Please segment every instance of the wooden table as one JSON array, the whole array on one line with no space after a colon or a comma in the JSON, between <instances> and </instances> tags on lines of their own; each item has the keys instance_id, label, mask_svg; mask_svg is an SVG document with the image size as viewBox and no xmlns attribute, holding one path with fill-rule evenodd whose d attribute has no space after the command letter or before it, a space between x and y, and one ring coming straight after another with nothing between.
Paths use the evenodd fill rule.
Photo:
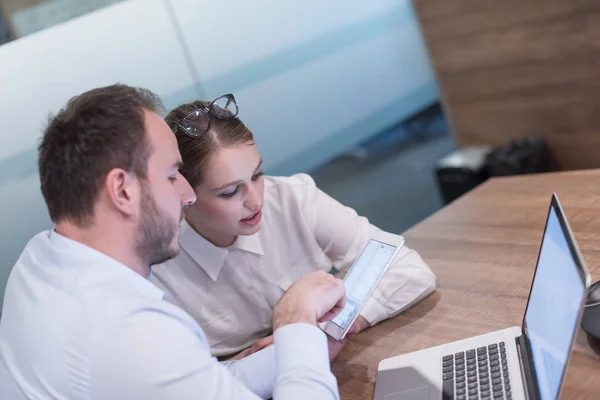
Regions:
<instances>
[{"instance_id":1,"label":"wooden table","mask_svg":"<svg viewBox=\"0 0 600 400\"><path fill-rule=\"evenodd\" d=\"M405 233L408 245L418 251L437 276L437 290L429 297L409 310L358 335L349 342L331 366L338 380L342 399L372 399L378 362L386 358L516 325L520 327L530 287L552 193L557 192L593 280L600 278L600 170L581 171L492 179L438 212ZM565 383L562 399L600 399L600 357L594 354L588 344L584 333L579 330Z\"/></svg>"}]
</instances>

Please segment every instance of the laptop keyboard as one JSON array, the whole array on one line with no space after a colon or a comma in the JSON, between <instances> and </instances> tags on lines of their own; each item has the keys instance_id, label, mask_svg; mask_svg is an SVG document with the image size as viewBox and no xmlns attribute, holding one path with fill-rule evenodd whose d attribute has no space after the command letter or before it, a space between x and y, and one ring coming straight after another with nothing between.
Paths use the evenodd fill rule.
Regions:
<instances>
[{"instance_id":1,"label":"laptop keyboard","mask_svg":"<svg viewBox=\"0 0 600 400\"><path fill-rule=\"evenodd\" d=\"M501 342L487 346L443 356L442 361L443 400L460 400L483 399L487 400L506 399L512 399L511 389L505 343Z\"/></svg>"}]
</instances>

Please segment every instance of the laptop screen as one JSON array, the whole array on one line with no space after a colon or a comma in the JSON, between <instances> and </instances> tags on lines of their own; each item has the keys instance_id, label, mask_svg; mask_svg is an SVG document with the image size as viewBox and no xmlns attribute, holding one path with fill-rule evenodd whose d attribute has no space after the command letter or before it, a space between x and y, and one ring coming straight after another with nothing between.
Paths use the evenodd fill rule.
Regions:
<instances>
[{"instance_id":1,"label":"laptop screen","mask_svg":"<svg viewBox=\"0 0 600 400\"><path fill-rule=\"evenodd\" d=\"M576 257L571 250L568 243L568 231L563 228L557 214L557 207L554 202L549 213L545 234L542 243L535 275L525 316L525 321L539 392L542 400L557 398L566 367L571 345L577 327L578 317L583 300L586 295L586 284L581 275Z\"/></svg>"}]
</instances>

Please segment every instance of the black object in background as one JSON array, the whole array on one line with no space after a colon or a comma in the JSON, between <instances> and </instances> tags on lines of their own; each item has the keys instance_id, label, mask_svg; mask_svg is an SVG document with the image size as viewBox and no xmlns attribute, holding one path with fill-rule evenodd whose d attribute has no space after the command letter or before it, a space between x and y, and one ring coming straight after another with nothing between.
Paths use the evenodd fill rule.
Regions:
<instances>
[{"instance_id":1,"label":"black object in background","mask_svg":"<svg viewBox=\"0 0 600 400\"><path fill-rule=\"evenodd\" d=\"M479 147L471 147L458 150L443 158L439 161L436 167L436 173L438 185L444 203L447 204L466 193L487 179L485 168L485 160L492 150L491 146L483 146Z\"/></svg>"},{"instance_id":2,"label":"black object in background","mask_svg":"<svg viewBox=\"0 0 600 400\"><path fill-rule=\"evenodd\" d=\"M589 344L596 353L600 355L600 281L596 281L589 289L588 296L581 323L582 329L586 332Z\"/></svg>"},{"instance_id":3,"label":"black object in background","mask_svg":"<svg viewBox=\"0 0 600 400\"><path fill-rule=\"evenodd\" d=\"M515 175L547 172L551 172L550 155L549 150L544 140L538 137L526 137L511 141L505 145L495 149L485 157L484 169L486 177Z\"/></svg>"},{"instance_id":4,"label":"black object in background","mask_svg":"<svg viewBox=\"0 0 600 400\"><path fill-rule=\"evenodd\" d=\"M440 160L436 168L438 184L443 200L447 204L471 190L486 180L490 177L516 175L547 172L552 171L551 157L547 146L543 139L536 137L526 137L519 139L513 140L502 146L493 148L489 146L472 147L459 150Z\"/></svg>"},{"instance_id":5,"label":"black object in background","mask_svg":"<svg viewBox=\"0 0 600 400\"><path fill-rule=\"evenodd\" d=\"M1 45L10 41L11 39L8 27L2 11L2 8L0 6L0 45Z\"/></svg>"}]
</instances>

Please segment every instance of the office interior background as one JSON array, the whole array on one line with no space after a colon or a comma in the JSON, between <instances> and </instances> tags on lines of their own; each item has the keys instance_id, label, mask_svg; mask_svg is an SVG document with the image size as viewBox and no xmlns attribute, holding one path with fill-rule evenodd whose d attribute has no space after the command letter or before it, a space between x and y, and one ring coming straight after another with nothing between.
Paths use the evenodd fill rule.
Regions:
<instances>
[{"instance_id":1,"label":"office interior background","mask_svg":"<svg viewBox=\"0 0 600 400\"><path fill-rule=\"evenodd\" d=\"M58 111L70 97L92 88L119 82L148 88L160 95L167 109L194 99L211 99L225 93L234 93L241 109L239 116L254 133L267 174L287 175L299 172L311 173L321 189L389 232L402 233L489 176L599 167L598 105L598 34L600 5L592 1L551 1L542 10L536 2L512 2L423 0L319 1L224 0L216 2L185 0L0 0L0 302L8 274L25 244L35 233L52 227L39 188L37 169L37 145L49 114ZM484 177L474 165L492 159ZM445 192L442 177L455 186L460 180L462 187Z\"/></svg>"},{"instance_id":2,"label":"office interior background","mask_svg":"<svg viewBox=\"0 0 600 400\"><path fill-rule=\"evenodd\" d=\"M0 296L10 270L28 239L38 232L52 227L39 188L36 162L38 141L49 113L55 112L72 96L88 89L117 82L146 87L160 95L167 109L194 99L210 99L225 93L234 93L241 109L239 116L255 134L267 174L284 175L302 172L311 173L322 189L387 230L401 232L442 206L436 187L432 168L437 160L455 148L440 107L438 89L411 2L394 0L322 2L312 0L277 2L267 0L206 2L190 0L47 0L43 1L5 0L0 2L2 15L0 57L0 200L3 211L0 218Z\"/></svg>"}]
</instances>

